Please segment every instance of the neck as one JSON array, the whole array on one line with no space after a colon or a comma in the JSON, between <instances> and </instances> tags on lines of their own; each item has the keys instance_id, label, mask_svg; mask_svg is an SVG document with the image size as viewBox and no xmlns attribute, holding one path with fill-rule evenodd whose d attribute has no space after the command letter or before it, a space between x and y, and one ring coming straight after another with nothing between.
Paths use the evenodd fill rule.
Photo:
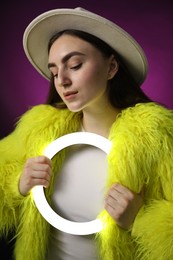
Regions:
<instances>
[{"instance_id":1,"label":"neck","mask_svg":"<svg viewBox=\"0 0 173 260\"><path fill-rule=\"evenodd\" d=\"M112 126L113 122L115 122L117 116L120 112L120 110L116 109L111 106L107 106L107 107L97 109L91 109L93 108L88 109L88 108L83 110L82 126L83 126L84 131L95 133L105 137L106 138L108 138L111 126Z\"/></svg>"}]
</instances>

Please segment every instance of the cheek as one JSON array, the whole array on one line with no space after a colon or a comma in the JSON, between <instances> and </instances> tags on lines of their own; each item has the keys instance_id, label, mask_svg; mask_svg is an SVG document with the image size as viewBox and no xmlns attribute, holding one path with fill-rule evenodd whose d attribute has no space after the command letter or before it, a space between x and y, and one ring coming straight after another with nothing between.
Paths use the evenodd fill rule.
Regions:
<instances>
[{"instance_id":1,"label":"cheek","mask_svg":"<svg viewBox=\"0 0 173 260\"><path fill-rule=\"evenodd\" d=\"M94 84L98 85L102 84L106 85L107 81L107 74L105 68L102 67L96 64L96 65L87 70L85 74L84 72L83 79L83 80L87 81L91 84L94 85Z\"/></svg>"},{"instance_id":2,"label":"cheek","mask_svg":"<svg viewBox=\"0 0 173 260\"><path fill-rule=\"evenodd\" d=\"M60 88L61 87L56 87L56 84L55 87L57 93L58 93L62 100L63 96L63 88L62 87Z\"/></svg>"},{"instance_id":3,"label":"cheek","mask_svg":"<svg viewBox=\"0 0 173 260\"><path fill-rule=\"evenodd\" d=\"M99 63L95 64L95 66L93 68L91 73L93 74L93 79L94 77L96 81L97 79L100 83L100 81L106 83L107 81L107 73L108 75L107 71L108 71L107 67L107 63L106 61L102 61Z\"/></svg>"}]
</instances>

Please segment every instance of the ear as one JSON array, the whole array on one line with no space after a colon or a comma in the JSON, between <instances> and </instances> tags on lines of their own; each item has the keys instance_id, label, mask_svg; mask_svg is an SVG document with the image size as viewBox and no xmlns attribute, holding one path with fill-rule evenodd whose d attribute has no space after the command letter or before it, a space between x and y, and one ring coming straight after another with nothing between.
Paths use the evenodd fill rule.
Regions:
<instances>
[{"instance_id":1,"label":"ear","mask_svg":"<svg viewBox=\"0 0 173 260\"><path fill-rule=\"evenodd\" d=\"M114 55L111 55L110 60L109 67L108 76L108 80L112 79L115 75L117 72L119 68L119 65Z\"/></svg>"}]
</instances>

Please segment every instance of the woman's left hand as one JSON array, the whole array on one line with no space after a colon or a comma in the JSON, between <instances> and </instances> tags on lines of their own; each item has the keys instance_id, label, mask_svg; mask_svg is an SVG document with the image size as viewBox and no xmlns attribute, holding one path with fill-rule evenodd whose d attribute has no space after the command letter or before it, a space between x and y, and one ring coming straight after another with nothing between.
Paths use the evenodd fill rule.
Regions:
<instances>
[{"instance_id":1,"label":"woman's left hand","mask_svg":"<svg viewBox=\"0 0 173 260\"><path fill-rule=\"evenodd\" d=\"M136 216L139 210L143 203L143 190L138 194L133 192L124 186L123 186L119 184L113 184L108 193L105 200L105 208L107 211L121 228L126 229L130 228L130 227L133 223Z\"/></svg>"}]
</instances>

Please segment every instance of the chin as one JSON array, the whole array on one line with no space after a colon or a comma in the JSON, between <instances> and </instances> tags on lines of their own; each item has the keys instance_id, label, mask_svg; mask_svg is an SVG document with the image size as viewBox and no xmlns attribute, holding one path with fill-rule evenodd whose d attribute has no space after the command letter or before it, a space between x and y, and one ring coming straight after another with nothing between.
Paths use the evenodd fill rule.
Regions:
<instances>
[{"instance_id":1,"label":"chin","mask_svg":"<svg viewBox=\"0 0 173 260\"><path fill-rule=\"evenodd\" d=\"M78 108L67 106L68 109L72 112L79 112L83 109L82 108Z\"/></svg>"},{"instance_id":2,"label":"chin","mask_svg":"<svg viewBox=\"0 0 173 260\"><path fill-rule=\"evenodd\" d=\"M80 112L84 107L82 103L76 102L68 102L70 103L66 103L67 108L72 112Z\"/></svg>"}]
</instances>

